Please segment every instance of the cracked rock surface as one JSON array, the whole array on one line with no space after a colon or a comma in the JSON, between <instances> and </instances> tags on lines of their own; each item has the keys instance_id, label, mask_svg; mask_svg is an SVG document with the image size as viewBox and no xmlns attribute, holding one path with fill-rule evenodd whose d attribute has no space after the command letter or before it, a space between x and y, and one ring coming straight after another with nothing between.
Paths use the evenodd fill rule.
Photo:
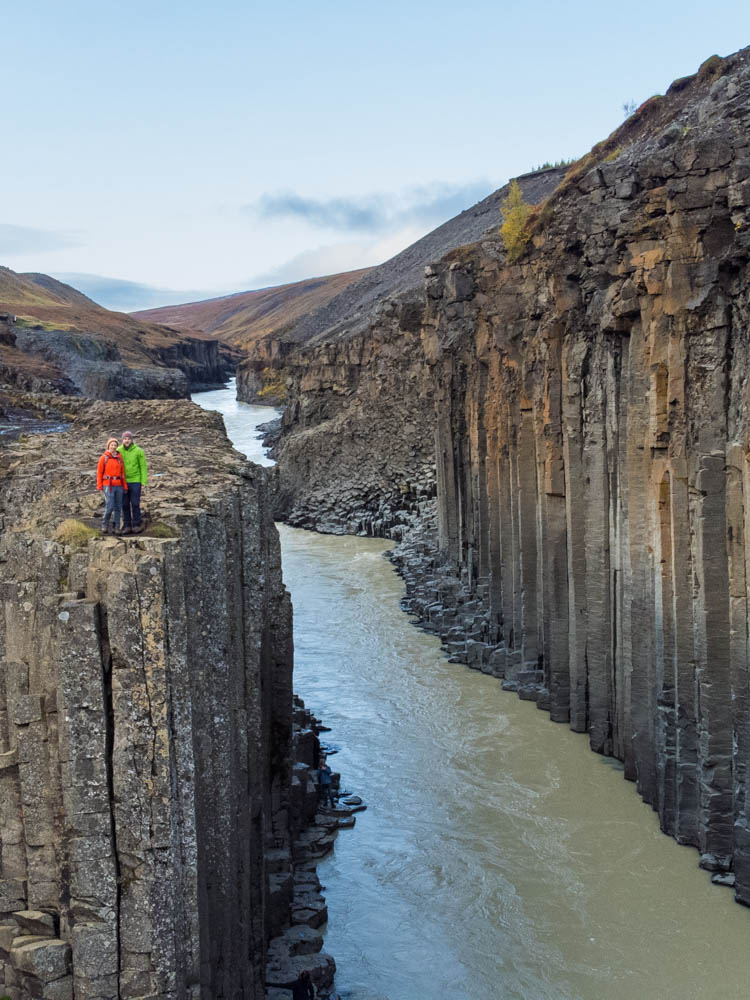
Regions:
<instances>
[{"instance_id":1,"label":"cracked rock surface","mask_svg":"<svg viewBox=\"0 0 750 1000\"><path fill-rule=\"evenodd\" d=\"M0 580L0 992L16 1000L104 1000L108 998L265 997L265 945L271 933L270 854L296 837L302 820L292 806L291 606L281 581L278 536L273 525L269 476L231 450L220 420L184 401L109 404L63 400L71 426L63 435L21 439L0 451ZM164 537L60 539L56 530L64 519L92 516L100 502L92 486L96 461L108 433L131 425L146 448L154 475L144 497ZM289 923L291 901L278 920Z\"/></svg>"}]
</instances>

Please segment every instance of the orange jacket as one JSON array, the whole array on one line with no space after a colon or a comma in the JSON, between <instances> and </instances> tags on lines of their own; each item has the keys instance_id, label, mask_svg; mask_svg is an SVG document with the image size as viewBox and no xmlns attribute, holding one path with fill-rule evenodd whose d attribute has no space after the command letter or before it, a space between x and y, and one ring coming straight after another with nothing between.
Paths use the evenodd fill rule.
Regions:
<instances>
[{"instance_id":1,"label":"orange jacket","mask_svg":"<svg viewBox=\"0 0 750 1000\"><path fill-rule=\"evenodd\" d=\"M106 451L100 458L97 467L97 489L100 490L105 486L123 486L126 492L128 488L125 473L124 464L121 457L118 453L114 457Z\"/></svg>"}]
</instances>

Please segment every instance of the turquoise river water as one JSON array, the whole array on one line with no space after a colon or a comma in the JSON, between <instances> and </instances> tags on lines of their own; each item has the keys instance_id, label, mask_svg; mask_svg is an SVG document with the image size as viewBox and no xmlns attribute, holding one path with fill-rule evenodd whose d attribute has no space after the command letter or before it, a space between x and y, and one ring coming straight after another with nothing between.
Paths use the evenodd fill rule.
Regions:
<instances>
[{"instance_id":1,"label":"turquoise river water","mask_svg":"<svg viewBox=\"0 0 750 1000\"><path fill-rule=\"evenodd\" d=\"M339 832L334 853L318 866L330 912L325 947L337 959L337 989L350 1000L739 1000L750 995L750 911L733 902L731 890L711 885L709 875L697 868L698 854L661 834L654 812L642 802L615 762L591 753L586 738L553 723L533 705L503 691L498 681L447 661L437 640L414 627L398 606L403 584L383 555L388 545L381 540L318 535L280 525L284 576L294 604L295 689L332 731L325 736L341 750L331 761L344 783L369 803L353 830ZM254 427L275 414L270 408L237 403L231 388L193 397L200 405L223 412L230 439L251 459L268 465Z\"/></svg>"}]
</instances>

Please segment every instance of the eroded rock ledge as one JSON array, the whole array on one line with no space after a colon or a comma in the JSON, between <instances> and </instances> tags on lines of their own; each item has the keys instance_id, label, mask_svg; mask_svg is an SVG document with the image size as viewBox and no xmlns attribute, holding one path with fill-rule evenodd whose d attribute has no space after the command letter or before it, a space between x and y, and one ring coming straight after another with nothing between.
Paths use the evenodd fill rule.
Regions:
<instances>
[{"instance_id":1,"label":"eroded rock ledge","mask_svg":"<svg viewBox=\"0 0 750 1000\"><path fill-rule=\"evenodd\" d=\"M59 329L45 329L40 324L32 326L16 322L10 314L0 313L0 382L21 391L55 392L105 400L186 398L193 392L222 387L230 377L241 356L239 352L218 342L180 334L175 338L176 331L164 330L165 335L173 335L171 343L154 347L134 357L112 340L104 338L101 334Z\"/></svg>"},{"instance_id":2,"label":"eroded rock ledge","mask_svg":"<svg viewBox=\"0 0 750 1000\"><path fill-rule=\"evenodd\" d=\"M266 944L292 917L271 879L299 837L310 792L293 768L291 606L281 579L278 537L273 525L269 475L231 450L220 418L184 402L109 404L64 401L71 428L66 434L25 439L0 451L0 568L3 608L0 630L0 991L15 1000L149 997L264 998ZM152 536L120 539L56 533L61 520L91 515L99 500L91 491L94 465L108 433L128 425L148 447L152 476L145 498L152 515Z\"/></svg>"}]
</instances>

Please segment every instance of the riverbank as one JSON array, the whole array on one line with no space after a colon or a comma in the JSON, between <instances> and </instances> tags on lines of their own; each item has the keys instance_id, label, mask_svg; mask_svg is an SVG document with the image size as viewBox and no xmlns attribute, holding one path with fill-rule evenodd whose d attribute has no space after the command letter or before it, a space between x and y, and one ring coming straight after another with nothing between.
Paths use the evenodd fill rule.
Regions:
<instances>
[{"instance_id":1,"label":"riverbank","mask_svg":"<svg viewBox=\"0 0 750 1000\"><path fill-rule=\"evenodd\" d=\"M319 734L327 729L306 709L303 700L295 696L294 723L294 774L292 780L292 808L302 823L289 851L282 844L269 853L269 889L272 912L278 915L279 922L269 943L266 968L267 1000L291 1000L292 994L285 986L296 980L304 970L308 972L320 998L342 1000L334 988L335 962L332 956L323 951L324 939L323 931L328 920L328 910L317 870L319 862L334 850L338 830L355 827L355 814L367 808L360 797L341 790L334 808L321 808L315 777L320 753L336 753L319 740ZM335 771L333 776L339 789L340 775Z\"/></svg>"}]
</instances>

